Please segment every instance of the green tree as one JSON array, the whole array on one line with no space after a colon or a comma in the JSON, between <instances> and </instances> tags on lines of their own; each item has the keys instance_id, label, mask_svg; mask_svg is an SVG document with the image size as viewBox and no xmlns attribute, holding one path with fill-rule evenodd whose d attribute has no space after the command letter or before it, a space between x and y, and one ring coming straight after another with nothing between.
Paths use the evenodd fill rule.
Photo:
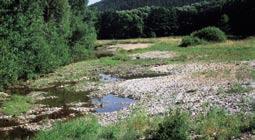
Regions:
<instances>
[{"instance_id":1,"label":"green tree","mask_svg":"<svg viewBox=\"0 0 255 140\"><path fill-rule=\"evenodd\" d=\"M177 17L176 10L171 8L170 9L162 8L155 8L154 7L148 16L146 23L149 32L155 32L157 36L164 36L171 35L175 34L178 28L177 23Z\"/></svg>"},{"instance_id":2,"label":"green tree","mask_svg":"<svg viewBox=\"0 0 255 140\"><path fill-rule=\"evenodd\" d=\"M66 64L75 58L77 61L85 57L79 57L81 56L88 55L87 50L89 48L93 48L93 43L95 40L95 34L93 28L93 23L92 21L94 14L85 15L87 9L85 4L81 6L78 2L82 2L86 3L86 1L50 0L43 1L39 0L6 0L8 1L1 0L0 5L0 47L1 52L0 61L0 74L1 78L0 82L0 86L7 85L19 79L26 79L34 77L37 73L46 73L51 71L57 67Z\"/></svg>"}]
</instances>

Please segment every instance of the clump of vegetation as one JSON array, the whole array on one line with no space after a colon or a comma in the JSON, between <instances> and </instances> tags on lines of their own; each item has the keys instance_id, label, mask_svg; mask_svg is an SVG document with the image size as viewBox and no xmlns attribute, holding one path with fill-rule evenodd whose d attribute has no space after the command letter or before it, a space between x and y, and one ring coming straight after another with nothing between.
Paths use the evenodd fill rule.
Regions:
<instances>
[{"instance_id":1,"label":"clump of vegetation","mask_svg":"<svg viewBox=\"0 0 255 140\"><path fill-rule=\"evenodd\" d=\"M129 57L127 52L124 50L119 50L117 54L115 54L112 58L113 60L126 61L130 60L130 57Z\"/></svg>"},{"instance_id":2,"label":"clump of vegetation","mask_svg":"<svg viewBox=\"0 0 255 140\"><path fill-rule=\"evenodd\" d=\"M69 122L63 123L59 123L54 126L53 129L39 132L35 138L35 140L46 140L50 138L55 140L72 139L86 139L88 138L92 140L96 140L97 135L99 132L101 127L97 120L93 117L91 116L87 116L89 117L81 118Z\"/></svg>"},{"instance_id":3,"label":"clump of vegetation","mask_svg":"<svg viewBox=\"0 0 255 140\"><path fill-rule=\"evenodd\" d=\"M137 111L127 119L119 122L119 123L106 127L104 127L102 133L98 136L103 139L116 140L121 140L119 139L126 140L136 140L144 136L146 132L148 129L157 127L158 122L162 121L161 120L160 118L156 118L154 117L150 118L146 113Z\"/></svg>"},{"instance_id":4,"label":"clump of vegetation","mask_svg":"<svg viewBox=\"0 0 255 140\"><path fill-rule=\"evenodd\" d=\"M237 80L242 81L247 81L251 79L253 79L253 70L247 65L241 65L241 67L239 67L236 71L235 76Z\"/></svg>"},{"instance_id":5,"label":"clump of vegetation","mask_svg":"<svg viewBox=\"0 0 255 140\"><path fill-rule=\"evenodd\" d=\"M226 92L227 93L246 93L251 91L252 89L248 87L246 87L242 85L239 83L234 83L236 84L232 84Z\"/></svg>"},{"instance_id":6,"label":"clump of vegetation","mask_svg":"<svg viewBox=\"0 0 255 140\"><path fill-rule=\"evenodd\" d=\"M164 119L163 122L159 124L159 128L155 130L156 131L152 133L151 139L156 140L167 140L171 139L175 140L185 140L189 139L190 126L189 117L187 114L187 113L182 112L179 110L178 110L170 112Z\"/></svg>"},{"instance_id":7,"label":"clump of vegetation","mask_svg":"<svg viewBox=\"0 0 255 140\"><path fill-rule=\"evenodd\" d=\"M222 42L226 40L227 38L224 32L219 29L220 28L214 27L208 27L204 28L200 30L196 31L191 34L194 37L196 37L203 40L210 42Z\"/></svg>"},{"instance_id":8,"label":"clump of vegetation","mask_svg":"<svg viewBox=\"0 0 255 140\"><path fill-rule=\"evenodd\" d=\"M250 114L246 115L248 114L242 113L237 114L239 115L235 115L241 118L241 122L242 122L240 127L240 131L242 132L246 132L253 131L255 130L255 115L254 113ZM253 110L254 112L254 107Z\"/></svg>"},{"instance_id":9,"label":"clump of vegetation","mask_svg":"<svg viewBox=\"0 0 255 140\"><path fill-rule=\"evenodd\" d=\"M214 108L205 115L201 115L196 121L197 124L194 125L198 126L195 128L197 129L196 131L202 136L201 139L230 139L232 138L240 135L240 128L242 123L241 118L237 115L230 115L222 109Z\"/></svg>"},{"instance_id":10,"label":"clump of vegetation","mask_svg":"<svg viewBox=\"0 0 255 140\"><path fill-rule=\"evenodd\" d=\"M189 36L187 36L183 38L180 45L178 46L183 47L185 47L199 45L204 43L206 42L202 40L197 37Z\"/></svg>"},{"instance_id":11,"label":"clump of vegetation","mask_svg":"<svg viewBox=\"0 0 255 140\"><path fill-rule=\"evenodd\" d=\"M181 44L178 46L183 47L193 46L197 45L204 44L207 42L222 42L226 40L227 38L224 32L219 29L220 28L214 27L207 27L200 30L194 32L189 36L184 37L182 40Z\"/></svg>"},{"instance_id":12,"label":"clump of vegetation","mask_svg":"<svg viewBox=\"0 0 255 140\"><path fill-rule=\"evenodd\" d=\"M3 105L2 109L3 113L4 113L8 115L20 115L20 114L28 111L32 106L32 99L28 97L24 96L16 95L14 95L10 97L10 100L8 100L4 101L2 107Z\"/></svg>"}]
</instances>

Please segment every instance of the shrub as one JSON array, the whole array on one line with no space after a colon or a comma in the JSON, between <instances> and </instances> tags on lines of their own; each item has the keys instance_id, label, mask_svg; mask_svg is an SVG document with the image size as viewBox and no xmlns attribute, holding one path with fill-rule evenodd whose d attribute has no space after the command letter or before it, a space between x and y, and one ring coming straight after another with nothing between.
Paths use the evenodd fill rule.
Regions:
<instances>
[{"instance_id":1,"label":"shrub","mask_svg":"<svg viewBox=\"0 0 255 140\"><path fill-rule=\"evenodd\" d=\"M238 136L240 133L240 129L242 122L241 123L241 118L237 115L230 115L222 109L214 108L205 115L201 115L197 121L197 130L200 135L202 135L202 139L220 139L218 140L230 139L233 137Z\"/></svg>"},{"instance_id":2,"label":"shrub","mask_svg":"<svg viewBox=\"0 0 255 140\"><path fill-rule=\"evenodd\" d=\"M205 41L202 40L196 37L191 36L187 36L183 38L181 44L178 46L183 47L185 47L199 45L205 42Z\"/></svg>"},{"instance_id":3,"label":"shrub","mask_svg":"<svg viewBox=\"0 0 255 140\"><path fill-rule=\"evenodd\" d=\"M154 132L153 133L151 139L156 140L185 140L189 139L189 128L190 130L189 123L189 119L187 114L177 110L178 111L169 112L171 113L167 116L165 118L162 123L159 124L159 128Z\"/></svg>"},{"instance_id":4,"label":"shrub","mask_svg":"<svg viewBox=\"0 0 255 140\"><path fill-rule=\"evenodd\" d=\"M227 38L224 32L219 29L220 28L214 27L208 27L204 28L195 32L192 33L192 36L195 37L202 39L206 41L213 42L222 42L226 40Z\"/></svg>"}]
</instances>

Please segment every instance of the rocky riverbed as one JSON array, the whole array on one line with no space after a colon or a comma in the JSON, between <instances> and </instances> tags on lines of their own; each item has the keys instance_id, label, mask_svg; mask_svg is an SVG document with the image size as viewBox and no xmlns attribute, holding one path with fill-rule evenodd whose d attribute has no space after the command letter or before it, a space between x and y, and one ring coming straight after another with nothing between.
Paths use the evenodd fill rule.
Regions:
<instances>
[{"instance_id":1,"label":"rocky riverbed","mask_svg":"<svg viewBox=\"0 0 255 140\"><path fill-rule=\"evenodd\" d=\"M234 64L228 63L190 63L188 64L180 64L164 65L155 67L151 67L151 70L159 72L166 72L170 75L144 78L133 79L104 84L100 86L99 90L92 92L92 94L90 95L103 96L111 92L119 96L134 98L139 101L134 105L138 106L153 115L163 113L169 110L169 109L178 107L190 111L194 116L199 112L203 112L211 106L216 106L221 107L232 113L243 111L248 112L252 111L252 104L254 104L255 95L254 88L252 88L252 80L248 73L245 74L244 68L250 68L248 63L238 63ZM126 110L118 112L101 114L99 115L103 123L115 122L121 116L127 116L134 106ZM247 89L241 93L233 88L238 88Z\"/></svg>"}]
</instances>

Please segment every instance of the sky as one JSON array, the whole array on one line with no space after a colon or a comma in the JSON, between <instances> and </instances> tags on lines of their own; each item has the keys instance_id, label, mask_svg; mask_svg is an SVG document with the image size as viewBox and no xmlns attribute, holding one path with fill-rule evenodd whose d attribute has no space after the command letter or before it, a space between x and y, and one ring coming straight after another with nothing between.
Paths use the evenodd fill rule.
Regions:
<instances>
[{"instance_id":1,"label":"sky","mask_svg":"<svg viewBox=\"0 0 255 140\"><path fill-rule=\"evenodd\" d=\"M101 0L89 0L89 5L90 5L99 1Z\"/></svg>"}]
</instances>

